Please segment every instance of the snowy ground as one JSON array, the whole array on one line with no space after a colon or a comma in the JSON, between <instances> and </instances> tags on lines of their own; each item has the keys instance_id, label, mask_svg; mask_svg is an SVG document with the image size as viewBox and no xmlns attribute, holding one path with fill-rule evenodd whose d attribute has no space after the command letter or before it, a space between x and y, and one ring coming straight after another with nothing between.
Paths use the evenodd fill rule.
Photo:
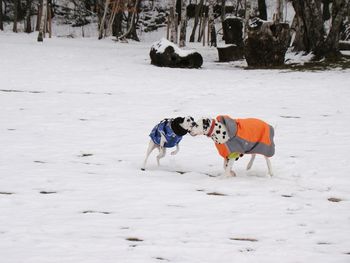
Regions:
<instances>
[{"instance_id":1,"label":"snowy ground","mask_svg":"<svg viewBox=\"0 0 350 263\"><path fill-rule=\"evenodd\" d=\"M40 44L35 41L36 35L0 33L0 249L1 263L108 262L177 262L181 263L226 262L292 263L297 262L350 262L350 164L348 155L350 142L350 71L298 72L271 70L246 70L229 63L218 64L215 49L200 48L205 61L202 69L194 70L159 68L151 66L148 54L151 43L115 43L109 40L52 38ZM149 139L148 135L153 126L164 117L192 115L196 118L226 113L234 117L255 117L262 118L276 127L276 154L272 159L275 176L271 179L265 177L266 166L262 158L257 159L251 171L246 172L244 168L248 161L247 156L235 164L236 178L212 177L222 174L222 161L210 140L204 137L184 137L178 156L167 155L158 169L155 160L155 153L151 156L147 171L140 170Z\"/></svg>"}]
</instances>

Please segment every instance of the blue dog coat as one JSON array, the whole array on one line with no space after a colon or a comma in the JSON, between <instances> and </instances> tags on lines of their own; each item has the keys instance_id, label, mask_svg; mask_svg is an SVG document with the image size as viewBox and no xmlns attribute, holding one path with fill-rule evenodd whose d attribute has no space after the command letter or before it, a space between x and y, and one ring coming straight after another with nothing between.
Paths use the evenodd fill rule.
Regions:
<instances>
[{"instance_id":1,"label":"blue dog coat","mask_svg":"<svg viewBox=\"0 0 350 263\"><path fill-rule=\"evenodd\" d=\"M158 145L160 145L161 138L161 134L163 134L166 139L166 144L165 142L164 147L169 148L176 146L182 139L183 136L180 136L174 133L173 129L171 127L171 120L165 119L155 126L149 135L154 143Z\"/></svg>"}]
</instances>

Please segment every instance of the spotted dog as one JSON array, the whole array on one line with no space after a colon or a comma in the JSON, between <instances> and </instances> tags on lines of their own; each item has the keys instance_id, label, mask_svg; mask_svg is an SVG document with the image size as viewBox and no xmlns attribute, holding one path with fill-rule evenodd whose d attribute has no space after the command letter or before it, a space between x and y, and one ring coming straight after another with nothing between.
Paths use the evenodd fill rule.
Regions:
<instances>
[{"instance_id":1,"label":"spotted dog","mask_svg":"<svg viewBox=\"0 0 350 263\"><path fill-rule=\"evenodd\" d=\"M146 164L149 156L153 150L157 148L159 150L159 154L157 156L157 161L158 167L160 164L160 159L166 155L166 148L171 148L176 146L176 150L170 153L175 156L179 151L179 144L183 136L190 132L195 123L193 117L188 116L186 117L179 117L172 119L164 119L153 128L149 136L151 137L144 162L141 170L145 170Z\"/></svg>"},{"instance_id":2,"label":"spotted dog","mask_svg":"<svg viewBox=\"0 0 350 263\"><path fill-rule=\"evenodd\" d=\"M251 158L247 166L247 171L252 167L256 154L260 154L265 157L268 169L268 175L272 176L273 174L271 164L269 157L273 156L275 152L275 147L273 139L274 135L274 131L273 127L261 120L253 118L243 119L232 119L231 117L224 115L220 115L215 119L204 118L197 120L190 133L192 136L201 135L205 135L211 138L215 143L215 145L219 153L224 159L224 168L226 176L233 176L237 175L232 170L233 162L244 155L242 154L251 154Z\"/></svg>"}]
</instances>

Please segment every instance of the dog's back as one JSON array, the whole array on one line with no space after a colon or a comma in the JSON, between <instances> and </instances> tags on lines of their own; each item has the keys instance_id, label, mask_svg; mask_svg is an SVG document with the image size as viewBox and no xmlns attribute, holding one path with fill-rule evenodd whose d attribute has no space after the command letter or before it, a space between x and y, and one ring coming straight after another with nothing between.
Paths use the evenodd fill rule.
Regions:
<instances>
[{"instance_id":1,"label":"dog's back","mask_svg":"<svg viewBox=\"0 0 350 263\"><path fill-rule=\"evenodd\" d=\"M253 118L243 119L233 119L228 116L218 116L217 120L225 125L228 131L230 139L224 144L215 144L221 156L225 158L231 153L235 152L242 153L257 154L261 154L267 157L273 156L275 151L275 147L273 139L274 135L274 131L273 127L261 120Z\"/></svg>"}]
</instances>

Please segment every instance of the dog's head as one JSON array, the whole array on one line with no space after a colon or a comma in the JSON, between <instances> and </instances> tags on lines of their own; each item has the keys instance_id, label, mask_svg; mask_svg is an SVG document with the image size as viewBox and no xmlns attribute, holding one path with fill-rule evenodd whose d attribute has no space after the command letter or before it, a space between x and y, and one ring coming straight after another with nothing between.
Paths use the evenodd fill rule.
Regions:
<instances>
[{"instance_id":1,"label":"dog's head","mask_svg":"<svg viewBox=\"0 0 350 263\"><path fill-rule=\"evenodd\" d=\"M185 117L178 117L172 120L171 124L172 130L173 128L174 133L180 136L183 136L186 135L189 131L190 133L195 124L194 119L193 117L189 116Z\"/></svg>"},{"instance_id":2,"label":"dog's head","mask_svg":"<svg viewBox=\"0 0 350 263\"><path fill-rule=\"evenodd\" d=\"M211 119L207 118L202 118L198 120L194 123L194 125L192 129L191 128L190 134L193 136L202 135L206 135L208 132L210 128L211 124Z\"/></svg>"}]
</instances>

